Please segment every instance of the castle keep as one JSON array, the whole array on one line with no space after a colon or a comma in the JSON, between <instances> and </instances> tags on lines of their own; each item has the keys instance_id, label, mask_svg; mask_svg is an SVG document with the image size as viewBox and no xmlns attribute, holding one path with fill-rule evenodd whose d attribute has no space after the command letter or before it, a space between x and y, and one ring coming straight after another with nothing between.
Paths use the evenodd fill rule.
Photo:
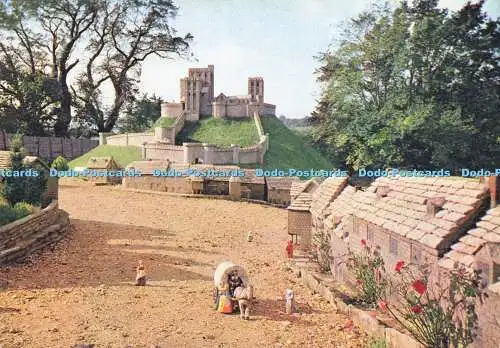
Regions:
<instances>
[{"instance_id":1,"label":"castle keep","mask_svg":"<svg viewBox=\"0 0 500 348\"><path fill-rule=\"evenodd\" d=\"M215 97L214 90L214 66L209 64L207 68L189 68L188 75L180 80L180 102L176 103L169 102L161 104L161 117L177 118L180 114L185 113L186 121L197 121L202 116L225 117L239 118L246 117L252 117L256 111L263 115L275 115L276 105L264 103L264 81L262 77L248 77L248 94L240 96L227 96L222 93Z\"/></svg>"}]
</instances>

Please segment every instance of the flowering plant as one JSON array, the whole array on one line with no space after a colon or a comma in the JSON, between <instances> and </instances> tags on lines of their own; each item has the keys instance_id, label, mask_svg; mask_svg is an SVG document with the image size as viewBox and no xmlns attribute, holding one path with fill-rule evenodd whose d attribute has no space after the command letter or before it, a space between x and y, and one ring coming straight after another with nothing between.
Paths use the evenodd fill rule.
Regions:
<instances>
[{"instance_id":1,"label":"flowering plant","mask_svg":"<svg viewBox=\"0 0 500 348\"><path fill-rule=\"evenodd\" d=\"M365 303L371 306L375 306L380 299L384 296L387 286L387 282L383 274L385 271L384 266L384 262L380 254L378 247L372 250L367 244L365 240L361 240L361 245L363 249L362 253L358 254L353 252L350 252L346 262L347 268L356 276L356 283L359 289L361 300Z\"/></svg>"},{"instance_id":2,"label":"flowering plant","mask_svg":"<svg viewBox=\"0 0 500 348\"><path fill-rule=\"evenodd\" d=\"M427 347L437 348L460 347L465 347L472 342L475 336L474 332L477 327L477 317L475 308L477 299L482 300L483 296L480 285L480 276L478 271L468 271L463 267L456 266L450 272L447 280L429 281L431 274L429 268L425 267L417 272L400 260L395 267L396 279L391 285L392 295L390 304L383 300L379 300L379 307L386 311L414 336L418 341Z\"/></svg>"}]
</instances>

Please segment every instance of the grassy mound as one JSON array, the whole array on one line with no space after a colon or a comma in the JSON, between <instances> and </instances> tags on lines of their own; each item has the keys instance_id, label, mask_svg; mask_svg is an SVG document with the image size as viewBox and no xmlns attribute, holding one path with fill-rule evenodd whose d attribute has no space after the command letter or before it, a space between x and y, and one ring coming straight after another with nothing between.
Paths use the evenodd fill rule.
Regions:
<instances>
[{"instance_id":1,"label":"grassy mound","mask_svg":"<svg viewBox=\"0 0 500 348\"><path fill-rule=\"evenodd\" d=\"M134 161L138 161L142 159L141 152L141 148L137 146L120 146L104 145L100 145L83 155L69 162L69 168L82 167L86 167L90 157L101 157L112 156L117 163L123 168L130 163Z\"/></svg>"},{"instance_id":2,"label":"grassy mound","mask_svg":"<svg viewBox=\"0 0 500 348\"><path fill-rule=\"evenodd\" d=\"M176 119L168 117L160 117L154 124L151 129L153 132L155 127L169 127L173 125L175 123Z\"/></svg>"},{"instance_id":3,"label":"grassy mound","mask_svg":"<svg viewBox=\"0 0 500 348\"><path fill-rule=\"evenodd\" d=\"M261 119L265 133L269 133L270 141L269 148L265 156L264 161L266 169L282 168L311 169L309 168L322 169L331 169L333 166L320 152L309 144L305 138L287 127L276 117L272 116L262 116Z\"/></svg>"},{"instance_id":4,"label":"grassy mound","mask_svg":"<svg viewBox=\"0 0 500 348\"><path fill-rule=\"evenodd\" d=\"M197 122L186 122L183 129L177 136L176 143L180 145L183 142L205 142L217 145L223 147L228 147L232 144L237 144L242 147L251 146L259 141L257 130L253 118L247 119L235 119L231 120L209 117L211 118L204 118Z\"/></svg>"}]
</instances>

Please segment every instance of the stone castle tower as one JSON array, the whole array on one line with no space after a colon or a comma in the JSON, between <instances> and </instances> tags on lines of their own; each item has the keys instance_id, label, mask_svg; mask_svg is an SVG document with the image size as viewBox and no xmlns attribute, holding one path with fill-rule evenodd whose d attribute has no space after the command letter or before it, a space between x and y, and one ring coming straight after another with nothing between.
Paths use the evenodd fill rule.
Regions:
<instances>
[{"instance_id":1,"label":"stone castle tower","mask_svg":"<svg viewBox=\"0 0 500 348\"><path fill-rule=\"evenodd\" d=\"M237 118L246 117L252 117L254 112L258 111L262 114L270 114L275 115L275 105L264 103L264 81L262 77L252 77L248 78L248 94L241 96L227 96L221 93L215 98L214 91L214 65L208 65L208 68L192 68L188 69L188 76L180 80L180 103L163 103L161 106L161 116L164 117L176 118L184 112L187 121L194 121L199 120L200 116L227 117L233 117Z\"/></svg>"}]
</instances>

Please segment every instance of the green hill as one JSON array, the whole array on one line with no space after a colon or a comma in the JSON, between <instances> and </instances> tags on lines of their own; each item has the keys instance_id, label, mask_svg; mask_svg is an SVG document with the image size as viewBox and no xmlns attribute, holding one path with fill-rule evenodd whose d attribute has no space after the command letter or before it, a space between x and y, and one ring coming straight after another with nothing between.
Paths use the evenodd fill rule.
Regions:
<instances>
[{"instance_id":1,"label":"green hill","mask_svg":"<svg viewBox=\"0 0 500 348\"><path fill-rule=\"evenodd\" d=\"M141 152L141 148L137 146L122 146L104 145L100 145L83 155L69 162L70 168L81 167L86 167L90 157L99 157L112 156L119 165L123 168L128 164L134 161L141 160L142 156Z\"/></svg>"},{"instance_id":2,"label":"green hill","mask_svg":"<svg viewBox=\"0 0 500 348\"><path fill-rule=\"evenodd\" d=\"M286 168L307 169L311 168L320 169L332 168L332 164L317 150L309 144L305 135L291 130L277 118L273 116L261 116L264 131L269 134L270 140L269 148L265 156L264 169ZM206 142L223 147L227 147L234 143L243 147L252 145L258 142L258 133L253 119L232 120L213 118L205 118L197 122L186 122L184 129L177 136L176 143L189 142ZM136 146L119 146L103 145L95 148L86 154L73 160L69 163L71 168L79 166L86 166L89 158L95 156L112 156L123 167L133 161L141 160L141 148ZM242 165L242 167L250 168L263 167L259 164L253 165Z\"/></svg>"},{"instance_id":3,"label":"green hill","mask_svg":"<svg viewBox=\"0 0 500 348\"><path fill-rule=\"evenodd\" d=\"M204 142L214 144L223 147L228 147L232 144L237 144L243 147L250 146L258 142L258 133L253 119L234 119L232 120L209 117L211 118L204 118L197 122L186 122L184 127L180 133L176 136L176 143L180 145L184 142Z\"/></svg>"},{"instance_id":4,"label":"green hill","mask_svg":"<svg viewBox=\"0 0 500 348\"><path fill-rule=\"evenodd\" d=\"M269 134L270 140L269 148L264 159L266 169L283 168L310 169L308 168L323 169L332 168L332 164L316 149L307 143L306 139L287 127L275 116L262 116L261 119L264 131Z\"/></svg>"}]
</instances>

